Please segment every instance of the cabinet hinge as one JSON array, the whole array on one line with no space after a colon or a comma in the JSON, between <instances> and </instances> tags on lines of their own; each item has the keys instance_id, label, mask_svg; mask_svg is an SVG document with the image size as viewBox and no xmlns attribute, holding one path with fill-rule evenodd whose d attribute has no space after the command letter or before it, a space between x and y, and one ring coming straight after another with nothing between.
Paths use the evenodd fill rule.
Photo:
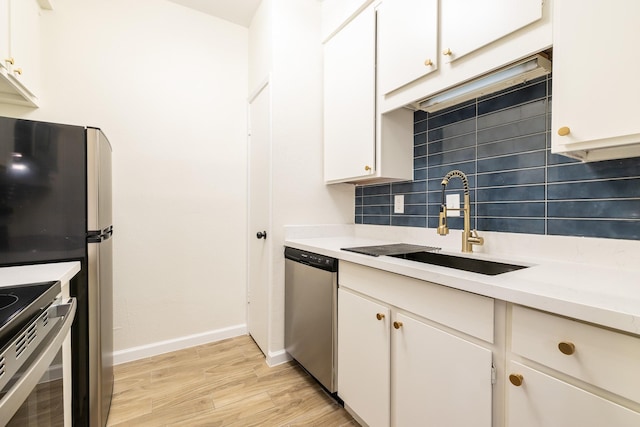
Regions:
<instances>
[{"instance_id":1,"label":"cabinet hinge","mask_svg":"<svg viewBox=\"0 0 640 427\"><path fill-rule=\"evenodd\" d=\"M492 364L491 369L491 383L492 385L496 384L497 380L497 372L495 367L496 366Z\"/></svg>"}]
</instances>

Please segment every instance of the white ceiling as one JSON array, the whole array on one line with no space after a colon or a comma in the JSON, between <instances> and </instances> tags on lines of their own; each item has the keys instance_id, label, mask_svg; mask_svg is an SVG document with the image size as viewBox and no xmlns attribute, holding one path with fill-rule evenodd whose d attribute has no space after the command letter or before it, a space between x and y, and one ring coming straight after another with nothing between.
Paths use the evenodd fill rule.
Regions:
<instances>
[{"instance_id":1,"label":"white ceiling","mask_svg":"<svg viewBox=\"0 0 640 427\"><path fill-rule=\"evenodd\" d=\"M240 25L245 27L249 27L252 18L261 1L262 0L168 0L174 3L203 12Z\"/></svg>"}]
</instances>

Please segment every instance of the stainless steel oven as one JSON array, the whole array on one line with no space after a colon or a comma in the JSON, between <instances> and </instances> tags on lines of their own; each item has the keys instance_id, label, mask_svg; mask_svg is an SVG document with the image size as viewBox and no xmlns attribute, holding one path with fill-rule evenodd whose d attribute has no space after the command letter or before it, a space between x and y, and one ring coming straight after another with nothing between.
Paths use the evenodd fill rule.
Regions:
<instances>
[{"instance_id":1,"label":"stainless steel oven","mask_svg":"<svg viewBox=\"0 0 640 427\"><path fill-rule=\"evenodd\" d=\"M70 332L70 328L74 318L76 309L76 298L62 298L60 282L41 283L0 288L0 426L40 427L71 426Z\"/></svg>"}]
</instances>

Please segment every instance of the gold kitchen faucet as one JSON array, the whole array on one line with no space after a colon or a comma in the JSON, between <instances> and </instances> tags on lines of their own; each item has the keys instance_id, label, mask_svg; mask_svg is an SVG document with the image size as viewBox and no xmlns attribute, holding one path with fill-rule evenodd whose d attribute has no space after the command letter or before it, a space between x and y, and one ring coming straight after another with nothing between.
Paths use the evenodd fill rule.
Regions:
<instances>
[{"instance_id":1,"label":"gold kitchen faucet","mask_svg":"<svg viewBox=\"0 0 640 427\"><path fill-rule=\"evenodd\" d=\"M483 245L484 241L484 237L479 237L476 230L471 230L470 225L470 201L468 180L466 175L461 170L453 170L446 174L442 181L442 198L439 216L439 225L436 232L440 235L446 235L450 232L447 223L447 210L453 210L462 211L464 216L464 229L462 235L462 252L469 253L473 252L473 245ZM463 208L447 208L445 201L445 193L446 187L452 177L457 177L461 179L463 183L464 193Z\"/></svg>"}]
</instances>

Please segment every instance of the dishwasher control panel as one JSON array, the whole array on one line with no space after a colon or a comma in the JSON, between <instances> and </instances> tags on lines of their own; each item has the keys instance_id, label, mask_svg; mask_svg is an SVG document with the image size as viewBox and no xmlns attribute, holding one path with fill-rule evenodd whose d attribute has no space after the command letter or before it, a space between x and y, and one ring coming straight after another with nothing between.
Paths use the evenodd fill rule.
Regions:
<instances>
[{"instance_id":1,"label":"dishwasher control panel","mask_svg":"<svg viewBox=\"0 0 640 427\"><path fill-rule=\"evenodd\" d=\"M334 272L337 271L338 261L337 259L330 257L301 250L289 247L285 247L285 258L325 270Z\"/></svg>"}]
</instances>

